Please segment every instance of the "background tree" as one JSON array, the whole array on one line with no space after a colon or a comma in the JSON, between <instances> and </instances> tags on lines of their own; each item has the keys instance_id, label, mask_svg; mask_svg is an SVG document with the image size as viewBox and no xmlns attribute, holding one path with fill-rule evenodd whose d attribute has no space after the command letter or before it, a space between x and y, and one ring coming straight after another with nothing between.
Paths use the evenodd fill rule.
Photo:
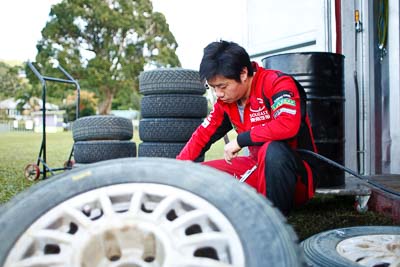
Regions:
<instances>
[{"instance_id":1,"label":"background tree","mask_svg":"<svg viewBox=\"0 0 400 267\"><path fill-rule=\"evenodd\" d=\"M52 67L51 61L55 59L80 83L81 88L95 92L99 100L98 110L100 114L108 114L111 108L113 100L116 96L121 97L116 103L126 108L126 99L132 99L138 91L138 76L145 66L167 67L180 66L179 60L175 52L177 47L176 40L170 31L163 14L153 11L151 0L65 0L51 8L50 19L42 31L42 38L37 45L38 53L36 57L36 61L45 73L57 75ZM60 99L64 99L71 92L66 92L64 87L55 85L53 90L48 93ZM132 100L131 108L135 108Z\"/></svg>"},{"instance_id":2,"label":"background tree","mask_svg":"<svg viewBox=\"0 0 400 267\"><path fill-rule=\"evenodd\" d=\"M4 99L10 97L17 98L21 96L30 90L30 86L25 78L20 74L21 70L21 66L10 66L4 62L0 61L0 99Z\"/></svg>"},{"instance_id":3,"label":"background tree","mask_svg":"<svg viewBox=\"0 0 400 267\"><path fill-rule=\"evenodd\" d=\"M96 113L97 100L94 93L85 90L81 90L83 91L80 91L80 98L79 117L84 117L86 116L95 115ZM70 122L75 120L76 118L76 104L77 92L75 91L72 95L68 95L65 101L61 107L62 109L66 110L65 116L64 118L64 122Z\"/></svg>"}]
</instances>

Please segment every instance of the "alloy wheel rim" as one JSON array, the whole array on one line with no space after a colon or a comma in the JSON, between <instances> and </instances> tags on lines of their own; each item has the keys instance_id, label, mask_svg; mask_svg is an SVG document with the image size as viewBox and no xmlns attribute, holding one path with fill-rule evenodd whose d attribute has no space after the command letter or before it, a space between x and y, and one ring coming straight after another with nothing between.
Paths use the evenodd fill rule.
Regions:
<instances>
[{"instance_id":1,"label":"alloy wheel rim","mask_svg":"<svg viewBox=\"0 0 400 267\"><path fill-rule=\"evenodd\" d=\"M168 185L144 183L131 183L112 185L95 189L73 197L59 204L38 218L22 235L11 249L6 260L5 267L28 266L111 266L115 267L192 266L245 266L244 253L239 237L231 223L219 210L206 200L190 192Z\"/></svg>"},{"instance_id":2,"label":"alloy wheel rim","mask_svg":"<svg viewBox=\"0 0 400 267\"><path fill-rule=\"evenodd\" d=\"M343 257L358 264L371 267L376 266L400 266L400 235L379 234L373 235L364 235L346 239L338 243L336 249L339 254Z\"/></svg>"}]
</instances>

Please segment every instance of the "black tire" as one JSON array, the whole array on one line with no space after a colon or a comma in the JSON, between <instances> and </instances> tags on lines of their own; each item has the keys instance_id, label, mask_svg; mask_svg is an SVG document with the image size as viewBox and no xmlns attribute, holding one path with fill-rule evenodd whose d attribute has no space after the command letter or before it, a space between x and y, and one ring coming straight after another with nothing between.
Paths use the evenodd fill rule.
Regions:
<instances>
[{"instance_id":1,"label":"black tire","mask_svg":"<svg viewBox=\"0 0 400 267\"><path fill-rule=\"evenodd\" d=\"M173 143L151 142L143 142L138 145L138 157L155 157L174 158L178 155L185 145L187 143ZM196 160L196 162L203 162L204 160L204 156L203 156Z\"/></svg>"},{"instance_id":2,"label":"black tire","mask_svg":"<svg viewBox=\"0 0 400 267\"><path fill-rule=\"evenodd\" d=\"M125 217L136 210L129 208L118 215L118 204L130 203L138 189L145 187L167 187L173 190L177 190L206 202L212 209L216 209L222 217L233 229L229 238L235 238L240 246L236 247L232 246L230 253L224 254L227 259L243 255L241 264L225 264L229 266L263 267L268 266L303 266L304 260L294 232L277 209L273 208L268 200L255 192L249 187L226 174L211 168L197 164L169 159L136 158L115 160L103 162L65 172L51 179L42 181L19 194L6 204L0 217L0 237L2 244L0 248L0 267L12 252L17 259L24 257L28 259L43 255L45 249L57 250L63 257L56 255L58 260L62 260L71 255L75 257L84 254L64 249L65 241L79 243L81 250L83 245L93 246L93 242L88 243L78 238L83 231L90 233L87 229L95 228L94 234L103 229L96 227L100 222L104 227L112 223L108 216L118 219ZM102 215L102 207L109 207L105 211L109 215L94 218L86 211L92 207L98 209ZM83 198L83 194L93 194L100 191L104 197L100 200L89 198ZM89 255L94 262L104 249L94 250ZM57 240L46 237L54 231L63 232ZM220 228L209 228L205 234L211 235L218 234ZM141 216L151 216L154 209L149 211L142 206ZM121 197L108 194L114 187L121 191ZM214 266L215 260L203 257L203 263L208 261L210 265L204 264L201 266ZM162 220L166 223L173 222L179 215ZM50 218L58 219L57 216L62 216L59 221L41 223ZM16 241L22 239L28 243L23 242L24 252ZM178 235L168 235L172 242ZM33 228L41 232L37 236ZM11 262L8 266L15 266L15 262ZM71 198L78 201L71 204ZM155 201L158 199L150 199L147 201ZM130 219L131 224L137 222ZM190 212L190 206L185 206ZM210 215L204 210L205 215ZM224 241L229 239L224 236ZM128 188L132 188L129 194ZM171 227L163 227L167 230ZM203 235L199 231L197 235ZM113 258L115 262L119 258Z\"/></svg>"},{"instance_id":3,"label":"black tire","mask_svg":"<svg viewBox=\"0 0 400 267\"><path fill-rule=\"evenodd\" d=\"M198 95L176 94L164 94L162 95L152 95L144 96L141 101L141 114L143 118L161 118L176 117L199 118L203 118L207 116L207 99L203 96Z\"/></svg>"},{"instance_id":4,"label":"black tire","mask_svg":"<svg viewBox=\"0 0 400 267\"><path fill-rule=\"evenodd\" d=\"M139 76L139 90L143 95L160 94L171 94L175 93L182 94L194 94L203 95L206 89L205 88L200 81L199 75L198 71L179 68L162 68L153 70L141 72Z\"/></svg>"},{"instance_id":5,"label":"black tire","mask_svg":"<svg viewBox=\"0 0 400 267\"><path fill-rule=\"evenodd\" d=\"M312 236L302 242L301 244L303 248L307 263L311 266L332 267L353 267L368 266L366 265L359 264L355 261L352 261L340 255L337 250L337 247L340 242L352 238L356 237L382 235L400 235L400 227L390 226L360 226L358 227L354 227L335 229L323 232ZM389 264L383 262L381 263L377 263L373 266L389 266ZM372 256L372 247L369 246L367 253ZM383 247L388 244L382 245L380 246ZM366 241L365 245L369 244ZM364 259L360 258L359 261Z\"/></svg>"},{"instance_id":6,"label":"black tire","mask_svg":"<svg viewBox=\"0 0 400 267\"><path fill-rule=\"evenodd\" d=\"M74 158L77 163L92 163L112 159L130 157L136 157L136 144L131 141L103 140L105 141L80 141L74 143Z\"/></svg>"},{"instance_id":7,"label":"black tire","mask_svg":"<svg viewBox=\"0 0 400 267\"><path fill-rule=\"evenodd\" d=\"M73 137L74 141L106 140L131 140L133 136L133 126L132 121L126 118L116 116L108 115L94 115L96 116L91 116L79 118L73 123L72 128Z\"/></svg>"},{"instance_id":8,"label":"black tire","mask_svg":"<svg viewBox=\"0 0 400 267\"><path fill-rule=\"evenodd\" d=\"M195 130L202 122L202 119L192 118L148 118L140 120L139 125L139 135L141 140L145 142L184 142L188 141Z\"/></svg>"}]
</instances>

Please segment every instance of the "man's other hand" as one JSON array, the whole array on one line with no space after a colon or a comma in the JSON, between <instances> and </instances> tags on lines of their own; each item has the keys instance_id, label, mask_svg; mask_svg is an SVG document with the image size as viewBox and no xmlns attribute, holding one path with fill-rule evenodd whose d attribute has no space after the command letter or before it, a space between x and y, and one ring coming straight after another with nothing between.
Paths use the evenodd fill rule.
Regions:
<instances>
[{"instance_id":1,"label":"man's other hand","mask_svg":"<svg viewBox=\"0 0 400 267\"><path fill-rule=\"evenodd\" d=\"M229 164L231 164L231 160L238 155L238 154L241 149L237 142L237 141L236 137L235 139L226 144L224 148L224 157L225 161Z\"/></svg>"}]
</instances>

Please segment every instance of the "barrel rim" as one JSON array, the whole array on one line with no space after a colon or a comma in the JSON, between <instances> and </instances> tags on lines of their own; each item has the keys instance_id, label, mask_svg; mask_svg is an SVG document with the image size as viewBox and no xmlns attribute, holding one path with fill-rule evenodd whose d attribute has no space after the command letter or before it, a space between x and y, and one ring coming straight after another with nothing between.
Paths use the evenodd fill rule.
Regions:
<instances>
[{"instance_id":1,"label":"barrel rim","mask_svg":"<svg viewBox=\"0 0 400 267\"><path fill-rule=\"evenodd\" d=\"M268 56L262 59L262 61L268 58L269 58L286 55L311 55L309 54L321 55L323 54L328 55L341 57L343 60L345 57L344 55L339 53L329 52L316 51L316 52L305 51L303 52L295 52L281 53Z\"/></svg>"}]
</instances>

